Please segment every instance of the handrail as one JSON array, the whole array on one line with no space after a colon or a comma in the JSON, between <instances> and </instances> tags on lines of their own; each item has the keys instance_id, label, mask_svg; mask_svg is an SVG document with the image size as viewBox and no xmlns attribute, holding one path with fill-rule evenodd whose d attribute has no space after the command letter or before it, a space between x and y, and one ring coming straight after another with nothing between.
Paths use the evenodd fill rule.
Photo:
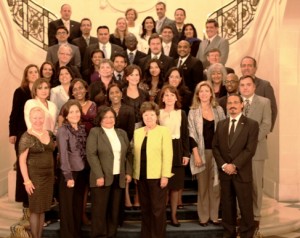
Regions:
<instances>
[{"instance_id":1,"label":"handrail","mask_svg":"<svg viewBox=\"0 0 300 238\"><path fill-rule=\"evenodd\" d=\"M47 50L48 48L48 23L58 18L50 11L31 0L22 1L20 0L7 0L14 21L19 27L19 32L27 39L42 49ZM222 37L228 39L230 45L231 44L238 40L246 34L254 18L260 0L235 0L225 6L210 14L208 18L212 18L217 20L219 24L220 34Z\"/></svg>"},{"instance_id":2,"label":"handrail","mask_svg":"<svg viewBox=\"0 0 300 238\"><path fill-rule=\"evenodd\" d=\"M19 29L18 30L24 37L34 44L43 49L46 50L48 49L48 23L58 18L50 11L31 0L22 1L20 0L7 0L9 7L13 17L14 22L18 25Z\"/></svg>"},{"instance_id":3,"label":"handrail","mask_svg":"<svg viewBox=\"0 0 300 238\"><path fill-rule=\"evenodd\" d=\"M225 6L221 8L210 14L208 18L213 18L219 23L220 35L221 36L229 41L229 44L231 44L243 37L249 29L252 21L254 20L255 13L259 4L260 0L234 0Z\"/></svg>"}]
</instances>

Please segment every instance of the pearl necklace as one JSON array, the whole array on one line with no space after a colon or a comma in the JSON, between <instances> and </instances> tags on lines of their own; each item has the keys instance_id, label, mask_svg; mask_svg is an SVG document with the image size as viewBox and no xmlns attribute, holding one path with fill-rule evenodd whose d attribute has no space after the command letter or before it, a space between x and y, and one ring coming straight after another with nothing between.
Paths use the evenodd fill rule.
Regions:
<instances>
[{"instance_id":1,"label":"pearl necklace","mask_svg":"<svg viewBox=\"0 0 300 238\"><path fill-rule=\"evenodd\" d=\"M41 132L34 131L36 130L31 129L31 132L38 136L38 137L42 137L44 135L44 131L40 133Z\"/></svg>"}]
</instances>

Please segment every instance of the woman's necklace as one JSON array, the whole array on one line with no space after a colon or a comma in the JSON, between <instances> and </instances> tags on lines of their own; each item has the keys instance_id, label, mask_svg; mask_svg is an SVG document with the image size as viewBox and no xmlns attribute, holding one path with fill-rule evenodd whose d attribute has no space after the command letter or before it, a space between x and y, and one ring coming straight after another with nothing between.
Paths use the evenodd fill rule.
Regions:
<instances>
[{"instance_id":1,"label":"woman's necklace","mask_svg":"<svg viewBox=\"0 0 300 238\"><path fill-rule=\"evenodd\" d=\"M83 108L87 103L87 101L84 102L79 104L82 106Z\"/></svg>"},{"instance_id":2,"label":"woman's necklace","mask_svg":"<svg viewBox=\"0 0 300 238\"><path fill-rule=\"evenodd\" d=\"M40 138L44 135L44 131L42 132L38 132L33 129L31 129L31 132L36 135Z\"/></svg>"}]
</instances>

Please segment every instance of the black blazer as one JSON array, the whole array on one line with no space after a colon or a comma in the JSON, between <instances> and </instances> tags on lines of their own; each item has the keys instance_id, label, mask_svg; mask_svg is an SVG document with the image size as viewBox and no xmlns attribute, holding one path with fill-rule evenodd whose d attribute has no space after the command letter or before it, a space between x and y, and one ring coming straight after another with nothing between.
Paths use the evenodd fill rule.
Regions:
<instances>
[{"instance_id":1,"label":"black blazer","mask_svg":"<svg viewBox=\"0 0 300 238\"><path fill-rule=\"evenodd\" d=\"M141 59L147 56L148 55L143 52L138 50L137 50L135 55L134 56L133 64L138 65L140 60ZM127 58L128 65L130 64L129 60L129 56L127 51L125 51L125 54Z\"/></svg>"},{"instance_id":2,"label":"black blazer","mask_svg":"<svg viewBox=\"0 0 300 238\"><path fill-rule=\"evenodd\" d=\"M97 43L92 44L87 47L85 53L84 58L82 64L82 72L83 72L87 69L89 69L92 64L91 58L91 54L93 50L97 49L101 49L99 47L99 43L97 40ZM116 53L124 53L123 48L120 47L120 46L113 44L111 44L111 55L110 59L112 60L113 58Z\"/></svg>"},{"instance_id":3,"label":"black blazer","mask_svg":"<svg viewBox=\"0 0 300 238\"><path fill-rule=\"evenodd\" d=\"M78 46L80 52L81 58L81 62L83 62L83 60L85 53L86 49L88 46L84 38L83 37L83 36L76 38L72 40L72 44L76 45L77 46ZM98 42L98 39L95 37L90 36L90 38L89 45L90 45L94 44Z\"/></svg>"},{"instance_id":4,"label":"black blazer","mask_svg":"<svg viewBox=\"0 0 300 238\"><path fill-rule=\"evenodd\" d=\"M29 88L30 87L23 89L20 87L15 90L13 97L12 108L9 120L9 136L15 136L19 138L20 138L23 133L27 130L27 128L24 117L24 106L27 100L31 99L31 92Z\"/></svg>"},{"instance_id":5,"label":"black blazer","mask_svg":"<svg viewBox=\"0 0 300 238\"><path fill-rule=\"evenodd\" d=\"M127 48L125 44L125 40L124 38L122 42L121 43L121 39L114 36L114 34L110 34L109 42L112 44L118 45L119 46L123 48L123 50L126 50Z\"/></svg>"},{"instance_id":6,"label":"black blazer","mask_svg":"<svg viewBox=\"0 0 300 238\"><path fill-rule=\"evenodd\" d=\"M202 62L198 59L190 55L189 55L185 62L181 65L180 70L182 70L183 75L185 84L189 89L192 92L194 92L196 86L199 82L203 81L203 67ZM177 65L179 60L179 58L175 60L175 65Z\"/></svg>"},{"instance_id":7,"label":"black blazer","mask_svg":"<svg viewBox=\"0 0 300 238\"><path fill-rule=\"evenodd\" d=\"M60 66L59 67L59 62L57 62L54 66L55 68L56 76L54 80L49 82L51 83L50 84L51 88L55 87L59 85L60 85L59 79L59 75L58 73ZM82 76L78 68L78 67L75 66L70 64L65 65L70 68L75 78L82 78Z\"/></svg>"},{"instance_id":8,"label":"black blazer","mask_svg":"<svg viewBox=\"0 0 300 238\"><path fill-rule=\"evenodd\" d=\"M177 59L179 56L177 52L177 49L178 45L172 42L169 54L169 57L172 57L173 59ZM164 50L163 47L162 50Z\"/></svg>"},{"instance_id":9,"label":"black blazer","mask_svg":"<svg viewBox=\"0 0 300 238\"><path fill-rule=\"evenodd\" d=\"M62 26L64 26L62 19L58 19L49 23L48 28L48 46L52 46L53 45L58 44L58 42L56 38L56 33L57 27ZM76 21L70 20L70 31L69 35L68 42L71 43L73 39L74 39L81 36L80 23Z\"/></svg>"},{"instance_id":10,"label":"black blazer","mask_svg":"<svg viewBox=\"0 0 300 238\"><path fill-rule=\"evenodd\" d=\"M174 61L172 57L166 56L162 53L159 59L161 62L163 66L164 72L164 76L166 73L171 67L175 66ZM138 64L141 68L143 73L143 75L145 71L147 66L148 61L150 61L151 57L151 55L147 55L147 56L141 59L140 60L139 64Z\"/></svg>"},{"instance_id":11,"label":"black blazer","mask_svg":"<svg viewBox=\"0 0 300 238\"><path fill-rule=\"evenodd\" d=\"M212 144L213 154L217 164L219 171L220 180L227 180L234 179L240 182L252 182L252 159L256 151L258 140L259 126L257 122L253 120L242 115L236 127L233 139L229 145L229 128L230 118L220 121L217 126L214 136ZM222 166L226 163L233 163L236 167L237 171L237 175L228 175L222 170Z\"/></svg>"},{"instance_id":12,"label":"black blazer","mask_svg":"<svg viewBox=\"0 0 300 238\"><path fill-rule=\"evenodd\" d=\"M133 107L127 105L123 103L122 104L120 108L116 119L115 128L120 128L127 132L127 135L130 142L132 140L135 127L135 116Z\"/></svg>"}]
</instances>

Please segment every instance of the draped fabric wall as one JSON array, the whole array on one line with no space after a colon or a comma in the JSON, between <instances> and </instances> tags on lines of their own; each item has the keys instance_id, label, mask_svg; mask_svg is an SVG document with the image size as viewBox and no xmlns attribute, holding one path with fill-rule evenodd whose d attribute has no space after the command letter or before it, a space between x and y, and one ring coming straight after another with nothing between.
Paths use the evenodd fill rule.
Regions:
<instances>
[{"instance_id":1,"label":"draped fabric wall","mask_svg":"<svg viewBox=\"0 0 300 238\"><path fill-rule=\"evenodd\" d=\"M272 1L261 1L252 27L244 37L230 46L230 53L227 65L234 68L240 76L239 63L243 55L250 55L258 59L258 67L257 76L270 81L275 91L279 108L279 114L274 131L268 138L270 157L266 164L265 179L265 190L267 194L279 200L293 201L300 200L300 149L300 127L297 125L300 119L299 111L295 107L300 101L298 96L300 89L299 77L300 61L298 56L300 52L299 15L295 12L300 6L300 2L296 0L276 0ZM0 14L0 68L2 76L0 80L0 99L2 111L0 115L0 195L7 193L7 174L15 161L15 153L12 145L8 144L8 119L11 109L12 98L14 90L19 86L25 66L30 63L41 64L45 58L45 52L29 42L18 33L16 25L12 20L6 1L0 1L0 6L2 10ZM115 19L121 15L121 11L132 5L125 5L130 1L120 0L116 1L96 0L83 1L77 0L67 0L59 3L49 0L37 0L36 2L42 4L59 16L60 5L64 3L71 3L73 7L73 19L79 20L85 16L82 9L86 9L91 14L94 30L101 24L106 24L114 30ZM192 0L179 1L167 0L167 14L169 18L173 17L174 10L178 7L184 7L187 12L187 22L193 22L196 26L201 39L203 35L202 32L207 15L230 1L211 1L209 5L203 1L196 2ZM120 12L107 4L105 8L100 8L100 4L109 3L121 3L123 7ZM154 8L139 15L138 21L141 22L144 17L148 15L156 16ZM156 1L147 1L149 6L154 5Z\"/></svg>"}]
</instances>

